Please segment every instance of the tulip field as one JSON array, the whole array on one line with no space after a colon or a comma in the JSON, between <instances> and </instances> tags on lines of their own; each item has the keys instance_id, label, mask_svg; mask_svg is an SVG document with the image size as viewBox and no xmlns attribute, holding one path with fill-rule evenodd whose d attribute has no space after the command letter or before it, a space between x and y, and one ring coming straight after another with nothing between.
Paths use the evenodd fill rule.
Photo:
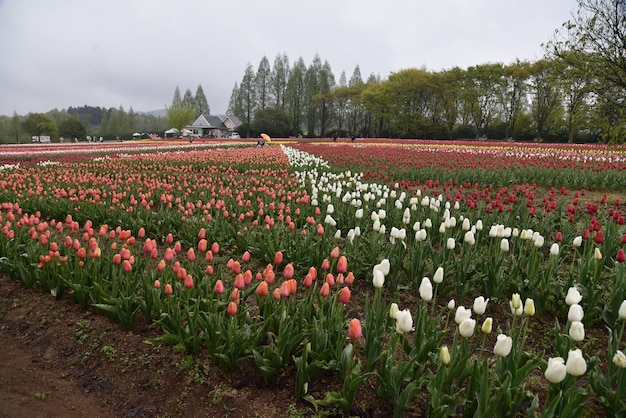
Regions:
<instances>
[{"instance_id":1,"label":"tulip field","mask_svg":"<svg viewBox=\"0 0 626 418\"><path fill-rule=\"evenodd\" d=\"M130 333L143 323L160 331L145 343L171 346L192 356L203 354L224 373L236 373L243 367L252 368L268 388L288 376L299 404L315 416L370 416L360 394L367 391L385 416L541 417L626 416L626 254L626 150L602 145L584 145L375 139L346 142L284 139L259 148L251 141L144 141L110 144L9 145L0 147L0 273L28 287L102 315Z\"/></svg>"}]
</instances>

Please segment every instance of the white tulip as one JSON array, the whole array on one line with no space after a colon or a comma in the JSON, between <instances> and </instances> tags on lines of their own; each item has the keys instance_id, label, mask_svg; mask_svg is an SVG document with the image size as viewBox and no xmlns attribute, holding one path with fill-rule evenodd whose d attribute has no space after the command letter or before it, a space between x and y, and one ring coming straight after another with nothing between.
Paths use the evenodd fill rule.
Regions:
<instances>
[{"instance_id":1,"label":"white tulip","mask_svg":"<svg viewBox=\"0 0 626 418\"><path fill-rule=\"evenodd\" d=\"M373 286L376 288L382 288L384 284L385 280L385 276L381 270L375 268L373 271Z\"/></svg>"},{"instance_id":2,"label":"white tulip","mask_svg":"<svg viewBox=\"0 0 626 418\"><path fill-rule=\"evenodd\" d=\"M577 376L581 376L585 373L587 369L587 365L580 348L575 350L570 350L568 356L566 363L566 370L570 375Z\"/></svg>"},{"instance_id":3,"label":"white tulip","mask_svg":"<svg viewBox=\"0 0 626 418\"><path fill-rule=\"evenodd\" d=\"M465 234L464 238L464 242L470 245L474 245L475 243L475 237L473 232L471 231L467 231Z\"/></svg>"},{"instance_id":4,"label":"white tulip","mask_svg":"<svg viewBox=\"0 0 626 418\"><path fill-rule=\"evenodd\" d=\"M559 244L555 242L555 244L554 242L550 248L550 255L553 256L558 256L559 254Z\"/></svg>"},{"instance_id":5,"label":"white tulip","mask_svg":"<svg viewBox=\"0 0 626 418\"><path fill-rule=\"evenodd\" d=\"M504 238L503 237L500 243L500 247L501 251L505 252L509 252L510 248L508 239Z\"/></svg>"},{"instance_id":6,"label":"white tulip","mask_svg":"<svg viewBox=\"0 0 626 418\"><path fill-rule=\"evenodd\" d=\"M468 318L459 324L459 331L460 335L466 338L468 338L472 336L474 332L476 324L475 320L471 318Z\"/></svg>"},{"instance_id":7,"label":"white tulip","mask_svg":"<svg viewBox=\"0 0 626 418\"><path fill-rule=\"evenodd\" d=\"M456 309L455 316L455 321L457 324L461 324L464 320L470 318L472 313L472 311L462 306L460 306Z\"/></svg>"},{"instance_id":8,"label":"white tulip","mask_svg":"<svg viewBox=\"0 0 626 418\"><path fill-rule=\"evenodd\" d=\"M419 287L419 293L421 298L428 302L432 300L433 296L433 287L429 278L428 277L424 277L421 282L420 286Z\"/></svg>"},{"instance_id":9,"label":"white tulip","mask_svg":"<svg viewBox=\"0 0 626 418\"><path fill-rule=\"evenodd\" d=\"M492 332L493 322L493 321L492 317L487 317L483 323L482 325L482 329L483 333L488 334Z\"/></svg>"},{"instance_id":10,"label":"white tulip","mask_svg":"<svg viewBox=\"0 0 626 418\"><path fill-rule=\"evenodd\" d=\"M546 370L544 374L547 380L551 383L558 383L562 382L565 378L567 372L564 359L560 357L556 357L554 358L548 358L548 364Z\"/></svg>"},{"instance_id":11,"label":"white tulip","mask_svg":"<svg viewBox=\"0 0 626 418\"><path fill-rule=\"evenodd\" d=\"M486 299L482 296L480 296L474 299L473 307L473 310L476 315L480 315L484 314L485 310L486 310L489 299Z\"/></svg>"},{"instance_id":12,"label":"white tulip","mask_svg":"<svg viewBox=\"0 0 626 418\"><path fill-rule=\"evenodd\" d=\"M452 250L454 250L455 246L455 242L454 238L451 237L447 239L447 243L446 245L447 249Z\"/></svg>"},{"instance_id":13,"label":"white tulip","mask_svg":"<svg viewBox=\"0 0 626 418\"><path fill-rule=\"evenodd\" d=\"M584 311L581 305L577 304L572 304L574 305L571 305L568 311L568 321L572 322L581 321L584 317Z\"/></svg>"},{"instance_id":14,"label":"white tulip","mask_svg":"<svg viewBox=\"0 0 626 418\"><path fill-rule=\"evenodd\" d=\"M626 355L620 350L618 350L614 356L613 359L613 363L617 366L622 369L626 368Z\"/></svg>"},{"instance_id":15,"label":"white tulip","mask_svg":"<svg viewBox=\"0 0 626 418\"><path fill-rule=\"evenodd\" d=\"M577 304L582 300L582 296L576 287L570 287L568 290L565 300L566 304L569 305Z\"/></svg>"},{"instance_id":16,"label":"white tulip","mask_svg":"<svg viewBox=\"0 0 626 418\"><path fill-rule=\"evenodd\" d=\"M497 340L493 350L494 354L500 357L506 357L510 352L512 348L512 338L504 334L500 334L497 336Z\"/></svg>"},{"instance_id":17,"label":"white tulip","mask_svg":"<svg viewBox=\"0 0 626 418\"><path fill-rule=\"evenodd\" d=\"M575 247L580 247L582 244L582 236L576 236L573 240L572 245Z\"/></svg>"},{"instance_id":18,"label":"white tulip","mask_svg":"<svg viewBox=\"0 0 626 418\"><path fill-rule=\"evenodd\" d=\"M397 304L396 303L392 303L390 307L390 311L389 314L390 318L395 319L396 319L396 316L399 311L399 308Z\"/></svg>"},{"instance_id":19,"label":"white tulip","mask_svg":"<svg viewBox=\"0 0 626 418\"><path fill-rule=\"evenodd\" d=\"M443 282L444 276L444 271L443 267L438 267L433 277L433 282L438 284Z\"/></svg>"},{"instance_id":20,"label":"white tulip","mask_svg":"<svg viewBox=\"0 0 626 418\"><path fill-rule=\"evenodd\" d=\"M579 321L576 321L571 323L569 333L570 337L573 341L580 342L584 340L585 336L585 332L583 323Z\"/></svg>"},{"instance_id":21,"label":"white tulip","mask_svg":"<svg viewBox=\"0 0 626 418\"><path fill-rule=\"evenodd\" d=\"M396 331L401 334L407 333L413 330L413 320L409 309L405 309L396 313Z\"/></svg>"},{"instance_id":22,"label":"white tulip","mask_svg":"<svg viewBox=\"0 0 626 418\"><path fill-rule=\"evenodd\" d=\"M454 299L452 299L448 302L447 306L449 310L451 310L455 309L456 304Z\"/></svg>"}]
</instances>

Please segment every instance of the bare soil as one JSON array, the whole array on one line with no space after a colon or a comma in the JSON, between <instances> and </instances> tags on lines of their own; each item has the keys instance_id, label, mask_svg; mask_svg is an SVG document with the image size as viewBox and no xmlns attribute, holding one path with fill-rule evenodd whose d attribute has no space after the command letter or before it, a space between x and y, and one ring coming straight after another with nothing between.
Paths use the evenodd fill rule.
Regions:
<instances>
[{"instance_id":1,"label":"bare soil","mask_svg":"<svg viewBox=\"0 0 626 418\"><path fill-rule=\"evenodd\" d=\"M296 399L292 380L287 377L272 388L264 385L260 377L240 371L255 369L244 365L234 374L225 374L200 354L193 356L175 352L172 346L146 344L146 340L159 334L158 327L140 324L132 334L104 317L79 308L69 299L57 300L50 295L28 289L6 277L0 277L0 417L22 418L53 417L73 418L84 417L270 417L305 416L309 406Z\"/></svg>"}]
</instances>

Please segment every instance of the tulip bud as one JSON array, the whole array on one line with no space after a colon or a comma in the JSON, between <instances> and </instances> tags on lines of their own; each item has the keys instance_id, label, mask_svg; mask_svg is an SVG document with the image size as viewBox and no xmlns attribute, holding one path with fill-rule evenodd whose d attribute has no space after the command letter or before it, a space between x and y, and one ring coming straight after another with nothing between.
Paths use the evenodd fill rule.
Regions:
<instances>
[{"instance_id":1,"label":"tulip bud","mask_svg":"<svg viewBox=\"0 0 626 418\"><path fill-rule=\"evenodd\" d=\"M460 335L466 338L468 338L472 336L475 328L476 323L475 319L467 318L459 325L459 331Z\"/></svg>"},{"instance_id":2,"label":"tulip bud","mask_svg":"<svg viewBox=\"0 0 626 418\"><path fill-rule=\"evenodd\" d=\"M446 245L448 250L454 250L455 246L455 242L454 238L451 237L447 239L447 243Z\"/></svg>"},{"instance_id":3,"label":"tulip bud","mask_svg":"<svg viewBox=\"0 0 626 418\"><path fill-rule=\"evenodd\" d=\"M600 249L597 247L596 246L594 253L594 259L598 261L602 260L602 255Z\"/></svg>"},{"instance_id":4,"label":"tulip bud","mask_svg":"<svg viewBox=\"0 0 626 418\"><path fill-rule=\"evenodd\" d=\"M399 309L398 305L396 303L392 303L390 307L389 315L391 319L396 319L396 314L398 313Z\"/></svg>"},{"instance_id":5,"label":"tulip bud","mask_svg":"<svg viewBox=\"0 0 626 418\"><path fill-rule=\"evenodd\" d=\"M438 267L433 277L433 282L438 284L443 282L444 276L444 271L443 267Z\"/></svg>"},{"instance_id":6,"label":"tulip bud","mask_svg":"<svg viewBox=\"0 0 626 418\"><path fill-rule=\"evenodd\" d=\"M519 294L517 293L512 294L511 303L512 308L516 310L521 308L521 299Z\"/></svg>"},{"instance_id":7,"label":"tulip bud","mask_svg":"<svg viewBox=\"0 0 626 418\"><path fill-rule=\"evenodd\" d=\"M493 321L491 317L487 317L483 323L482 325L482 329L483 333L488 334L490 334L492 331Z\"/></svg>"},{"instance_id":8,"label":"tulip bud","mask_svg":"<svg viewBox=\"0 0 626 418\"><path fill-rule=\"evenodd\" d=\"M583 238L582 236L576 236L573 240L572 245L575 247L581 247Z\"/></svg>"},{"instance_id":9,"label":"tulip bud","mask_svg":"<svg viewBox=\"0 0 626 418\"><path fill-rule=\"evenodd\" d=\"M548 364L546 370L544 374L546 378L549 382L554 384L559 383L565 379L567 373L565 363L563 358L558 357L548 359Z\"/></svg>"},{"instance_id":10,"label":"tulip bud","mask_svg":"<svg viewBox=\"0 0 626 418\"><path fill-rule=\"evenodd\" d=\"M441 347L439 355L441 363L444 365L448 365L450 363L451 359L450 353L448 347L445 345Z\"/></svg>"},{"instance_id":11,"label":"tulip bud","mask_svg":"<svg viewBox=\"0 0 626 418\"><path fill-rule=\"evenodd\" d=\"M459 306L456 311L455 314L455 322L460 325L464 320L470 318L472 311L462 306Z\"/></svg>"},{"instance_id":12,"label":"tulip bud","mask_svg":"<svg viewBox=\"0 0 626 418\"><path fill-rule=\"evenodd\" d=\"M428 302L432 300L433 296L433 288L429 278L428 277L424 277L419 287L419 293L421 298Z\"/></svg>"},{"instance_id":13,"label":"tulip bud","mask_svg":"<svg viewBox=\"0 0 626 418\"><path fill-rule=\"evenodd\" d=\"M361 324L359 319L355 318L352 318L349 324L349 328L348 335L350 339L355 340L360 339L362 336L362 329Z\"/></svg>"},{"instance_id":14,"label":"tulip bud","mask_svg":"<svg viewBox=\"0 0 626 418\"><path fill-rule=\"evenodd\" d=\"M448 302L447 306L449 310L451 310L455 309L455 301L456 300L452 299Z\"/></svg>"},{"instance_id":15,"label":"tulip bud","mask_svg":"<svg viewBox=\"0 0 626 418\"><path fill-rule=\"evenodd\" d=\"M508 239L504 238L503 238L500 243L500 247L501 251L505 252L509 252L510 248Z\"/></svg>"},{"instance_id":16,"label":"tulip bud","mask_svg":"<svg viewBox=\"0 0 626 418\"><path fill-rule=\"evenodd\" d=\"M587 369L587 365L580 348L575 350L570 350L568 356L566 363L566 370L570 375L577 376L581 376L585 373Z\"/></svg>"},{"instance_id":17,"label":"tulip bud","mask_svg":"<svg viewBox=\"0 0 626 418\"><path fill-rule=\"evenodd\" d=\"M496 355L500 357L506 357L510 352L512 348L512 338L504 334L500 334L497 336L497 340L493 350Z\"/></svg>"},{"instance_id":18,"label":"tulip bud","mask_svg":"<svg viewBox=\"0 0 626 418\"><path fill-rule=\"evenodd\" d=\"M550 249L550 255L553 256L558 256L559 254L559 244L555 242L556 243L553 243Z\"/></svg>"},{"instance_id":19,"label":"tulip bud","mask_svg":"<svg viewBox=\"0 0 626 418\"><path fill-rule=\"evenodd\" d=\"M582 296L576 287L570 287L568 290L565 300L566 304L569 305L577 304L582 300Z\"/></svg>"},{"instance_id":20,"label":"tulip bud","mask_svg":"<svg viewBox=\"0 0 626 418\"><path fill-rule=\"evenodd\" d=\"M481 315L485 312L489 299L486 299L482 296L478 296L480 297L475 298L473 305L473 310L477 315Z\"/></svg>"},{"instance_id":21,"label":"tulip bud","mask_svg":"<svg viewBox=\"0 0 626 418\"><path fill-rule=\"evenodd\" d=\"M534 300L530 298L525 299L524 310L524 314L528 316L533 316L535 313L535 307Z\"/></svg>"},{"instance_id":22,"label":"tulip bud","mask_svg":"<svg viewBox=\"0 0 626 418\"><path fill-rule=\"evenodd\" d=\"M382 288L384 284L385 280L385 276L381 270L375 268L373 272L373 286L376 288Z\"/></svg>"},{"instance_id":23,"label":"tulip bud","mask_svg":"<svg viewBox=\"0 0 626 418\"><path fill-rule=\"evenodd\" d=\"M583 323L579 321L574 321L570 326L569 334L571 339L574 341L579 342L583 341L585 337L585 332Z\"/></svg>"},{"instance_id":24,"label":"tulip bud","mask_svg":"<svg viewBox=\"0 0 626 418\"><path fill-rule=\"evenodd\" d=\"M581 321L584 317L584 312L582 306L581 306L577 304L574 304L570 306L568 313L568 321L572 322Z\"/></svg>"}]
</instances>

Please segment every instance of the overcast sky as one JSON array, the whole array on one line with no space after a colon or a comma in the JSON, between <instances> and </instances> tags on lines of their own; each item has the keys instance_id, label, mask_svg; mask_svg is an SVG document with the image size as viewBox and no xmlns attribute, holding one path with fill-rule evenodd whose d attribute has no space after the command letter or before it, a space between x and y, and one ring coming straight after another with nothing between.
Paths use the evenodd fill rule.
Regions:
<instances>
[{"instance_id":1,"label":"overcast sky","mask_svg":"<svg viewBox=\"0 0 626 418\"><path fill-rule=\"evenodd\" d=\"M425 68L432 71L495 62L509 64L517 59L533 61L543 56L541 44L549 40L554 30L570 18L576 7L575 0L176 0L0 0L0 115L24 114L85 105L132 108L135 112L161 109L171 103L176 86L184 93L189 88L193 95L201 83L212 113L225 113L234 85L240 82L248 62L256 70L262 57L267 56L271 66L277 54L287 54L291 65L301 56L308 67L316 53L329 63L337 81L343 70L349 80L357 64L364 80L372 73L385 79L390 73L409 68Z\"/></svg>"}]
</instances>

